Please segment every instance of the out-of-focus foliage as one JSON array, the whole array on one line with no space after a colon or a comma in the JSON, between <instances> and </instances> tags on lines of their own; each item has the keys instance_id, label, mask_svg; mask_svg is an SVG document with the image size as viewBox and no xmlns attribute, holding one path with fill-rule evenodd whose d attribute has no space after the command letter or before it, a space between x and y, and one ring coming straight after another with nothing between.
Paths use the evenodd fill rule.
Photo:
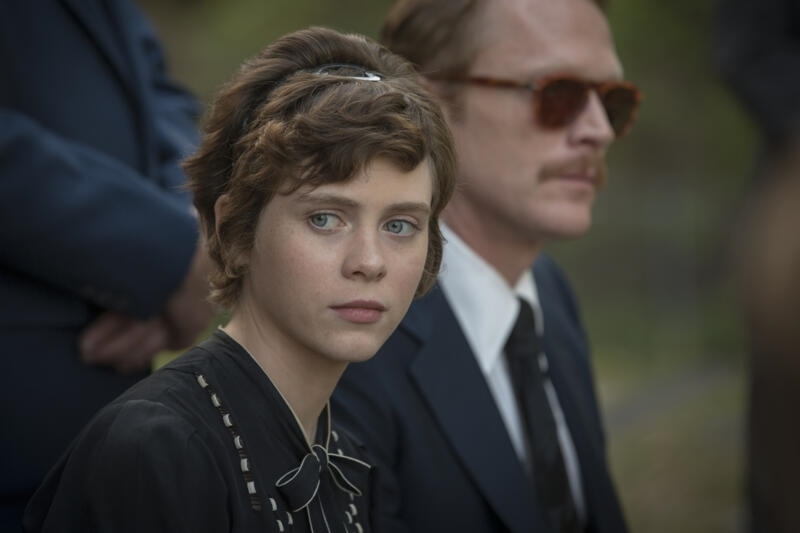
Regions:
<instances>
[{"instance_id":1,"label":"out-of-focus foliage","mask_svg":"<svg viewBox=\"0 0 800 533\"><path fill-rule=\"evenodd\" d=\"M153 20L168 51L171 67L177 78L194 90L203 100L208 101L218 86L226 80L243 59L256 53L264 46L282 34L312 25L325 25L341 31L362 33L371 37L376 37L379 21L391 3L386 0L147 0L139 2Z\"/></svg>"}]
</instances>

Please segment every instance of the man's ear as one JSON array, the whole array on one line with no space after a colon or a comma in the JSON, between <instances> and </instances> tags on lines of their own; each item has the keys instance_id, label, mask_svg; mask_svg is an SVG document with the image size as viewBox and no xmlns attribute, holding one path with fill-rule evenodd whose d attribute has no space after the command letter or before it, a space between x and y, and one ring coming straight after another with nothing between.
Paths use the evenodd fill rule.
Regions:
<instances>
[{"instance_id":1,"label":"man's ear","mask_svg":"<svg viewBox=\"0 0 800 533\"><path fill-rule=\"evenodd\" d=\"M462 112L460 106L458 96L454 97L452 91L454 91L453 87L448 88L446 83L430 79L424 76L419 76L418 80L422 86L426 88L431 94L436 102L440 107L443 114L448 125L454 122L460 117Z\"/></svg>"}]
</instances>

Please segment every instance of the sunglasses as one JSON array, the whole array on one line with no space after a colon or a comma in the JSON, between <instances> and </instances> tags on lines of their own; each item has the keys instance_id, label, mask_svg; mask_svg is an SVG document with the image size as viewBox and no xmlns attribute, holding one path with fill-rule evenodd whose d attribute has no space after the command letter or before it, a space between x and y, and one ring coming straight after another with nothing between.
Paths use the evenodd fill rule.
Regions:
<instances>
[{"instance_id":1,"label":"sunglasses","mask_svg":"<svg viewBox=\"0 0 800 533\"><path fill-rule=\"evenodd\" d=\"M528 83L482 76L470 76L463 78L440 80L445 82L460 83L495 88L525 89L532 92L535 116L539 125L548 129L557 129L570 125L586 107L589 97L590 91L595 91L599 96L611 126L617 138L624 136L634 123L642 97L640 90L633 83L621 81L595 82L568 76L552 76Z\"/></svg>"}]
</instances>

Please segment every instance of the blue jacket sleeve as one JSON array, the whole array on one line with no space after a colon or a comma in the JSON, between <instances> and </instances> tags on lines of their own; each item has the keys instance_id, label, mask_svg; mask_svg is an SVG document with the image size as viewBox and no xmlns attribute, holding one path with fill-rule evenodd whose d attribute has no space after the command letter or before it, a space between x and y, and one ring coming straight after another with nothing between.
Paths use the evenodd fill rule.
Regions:
<instances>
[{"instance_id":1,"label":"blue jacket sleeve","mask_svg":"<svg viewBox=\"0 0 800 533\"><path fill-rule=\"evenodd\" d=\"M195 150L199 142L199 132L195 122L200 111L196 100L168 76L162 49L154 30L151 25L134 6L129 6L130 12L123 15L130 20L138 17L138 23L133 26L139 29L136 39L146 68L148 89L154 94L152 114L155 124L159 180L165 187L184 195L187 202L190 197L184 186L185 177L180 167L180 161Z\"/></svg>"},{"instance_id":2,"label":"blue jacket sleeve","mask_svg":"<svg viewBox=\"0 0 800 533\"><path fill-rule=\"evenodd\" d=\"M131 169L104 154L53 134L23 115L7 109L0 109L0 264L80 296L102 307L144 316L157 312L185 274L197 241L197 223L186 201L160 188Z\"/></svg>"},{"instance_id":3,"label":"blue jacket sleeve","mask_svg":"<svg viewBox=\"0 0 800 533\"><path fill-rule=\"evenodd\" d=\"M187 273L198 239L198 226L179 162L197 146L197 101L171 81L165 70L162 52L151 25L132 1L109 2L108 13L79 2L26 2L9 0L0 4L0 60L5 72L0 78L0 277L42 287L92 304L141 317L156 315ZM56 88L65 63L75 76ZM53 43L41 45L43 35L50 35Z\"/></svg>"}]
</instances>

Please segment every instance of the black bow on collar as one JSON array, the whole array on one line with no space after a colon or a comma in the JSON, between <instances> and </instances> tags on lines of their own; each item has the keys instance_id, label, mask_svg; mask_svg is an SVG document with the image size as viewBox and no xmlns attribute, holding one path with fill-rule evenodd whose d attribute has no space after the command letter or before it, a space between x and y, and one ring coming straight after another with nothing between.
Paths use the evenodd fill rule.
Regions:
<instances>
[{"instance_id":1,"label":"black bow on collar","mask_svg":"<svg viewBox=\"0 0 800 533\"><path fill-rule=\"evenodd\" d=\"M286 500L293 513L308 506L316 497L320 483L320 478L326 472L330 475L336 486L340 489L354 496L360 496L362 493L358 486L362 487L367 483L370 466L360 460L340 454L329 453L326 448L319 444L314 444L311 450L302 460L300 465L286 473L277 480L276 486Z\"/></svg>"}]
</instances>

